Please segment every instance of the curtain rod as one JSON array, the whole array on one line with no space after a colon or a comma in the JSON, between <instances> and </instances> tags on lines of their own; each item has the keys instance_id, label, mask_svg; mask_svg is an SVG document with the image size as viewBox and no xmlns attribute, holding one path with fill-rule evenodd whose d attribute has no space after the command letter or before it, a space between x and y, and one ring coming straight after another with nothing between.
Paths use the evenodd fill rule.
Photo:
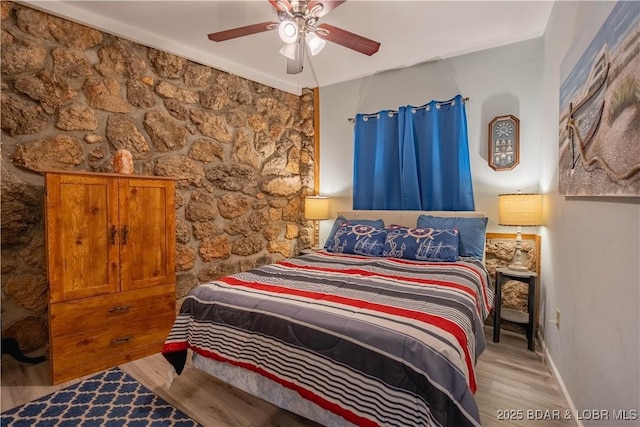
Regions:
<instances>
[{"instance_id":1,"label":"curtain rod","mask_svg":"<svg viewBox=\"0 0 640 427\"><path fill-rule=\"evenodd\" d=\"M454 104L456 99L453 99L449 101L436 102L436 108L440 108L440 106L448 104ZM412 107L412 111L414 112L420 109L430 109L429 104L418 107ZM379 112L374 114L364 115L363 119L366 121L368 118L379 117ZM399 112L396 110L389 110L388 113L390 117ZM350 117L347 121L354 123L356 118ZM468 97L463 98L463 104L471 99Z\"/></svg>"}]
</instances>

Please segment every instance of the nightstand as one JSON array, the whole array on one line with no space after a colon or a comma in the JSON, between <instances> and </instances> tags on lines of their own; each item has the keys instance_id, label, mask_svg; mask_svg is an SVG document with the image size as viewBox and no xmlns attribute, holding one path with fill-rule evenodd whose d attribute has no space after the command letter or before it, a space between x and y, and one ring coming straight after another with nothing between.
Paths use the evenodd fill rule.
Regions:
<instances>
[{"instance_id":1,"label":"nightstand","mask_svg":"<svg viewBox=\"0 0 640 427\"><path fill-rule=\"evenodd\" d=\"M528 270L522 271L512 270L508 268L497 268L496 273L494 311L493 342L499 342L500 338L500 320L504 319L509 321L526 325L526 332L529 350L535 351L535 303L536 291L537 273ZM515 280L524 283L528 286L528 313L509 309L501 310L502 298L502 284L509 280Z\"/></svg>"}]
</instances>

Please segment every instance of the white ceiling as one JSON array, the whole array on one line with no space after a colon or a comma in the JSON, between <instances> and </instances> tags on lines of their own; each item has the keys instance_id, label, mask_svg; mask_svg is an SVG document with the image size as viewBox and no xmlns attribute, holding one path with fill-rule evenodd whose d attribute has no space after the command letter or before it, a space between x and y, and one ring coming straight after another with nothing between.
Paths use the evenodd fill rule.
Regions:
<instances>
[{"instance_id":1,"label":"white ceiling","mask_svg":"<svg viewBox=\"0 0 640 427\"><path fill-rule=\"evenodd\" d=\"M390 70L450 57L542 36L553 5L553 1L378 1L350 0L321 17L318 23L327 23L380 42L379 52L370 57L329 42L324 50L314 57L306 56L303 73L295 75L286 74L286 58L278 53L282 44L276 31L269 31L223 42L211 42L207 37L208 33L266 21L278 21L275 10L267 0L203 1L23 1L36 8L161 50L289 92L299 94L302 88L329 85Z\"/></svg>"}]
</instances>

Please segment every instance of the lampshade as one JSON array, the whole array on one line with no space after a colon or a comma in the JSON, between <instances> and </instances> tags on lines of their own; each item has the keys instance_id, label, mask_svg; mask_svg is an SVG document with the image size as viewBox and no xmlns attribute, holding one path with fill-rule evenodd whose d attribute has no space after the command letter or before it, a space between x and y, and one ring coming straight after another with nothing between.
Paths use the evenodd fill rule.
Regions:
<instances>
[{"instance_id":1,"label":"lampshade","mask_svg":"<svg viewBox=\"0 0 640 427\"><path fill-rule=\"evenodd\" d=\"M305 218L315 220L322 220L330 218L329 207L329 202L330 198L325 196L307 196L305 199Z\"/></svg>"},{"instance_id":2,"label":"lampshade","mask_svg":"<svg viewBox=\"0 0 640 427\"><path fill-rule=\"evenodd\" d=\"M279 53L292 60L296 60L297 47L297 43L293 42L295 43L285 43L279 51Z\"/></svg>"},{"instance_id":3,"label":"lampshade","mask_svg":"<svg viewBox=\"0 0 640 427\"><path fill-rule=\"evenodd\" d=\"M311 55L314 56L318 54L322 50L326 44L326 41L318 36L314 33L309 33L306 37L306 41L310 51Z\"/></svg>"},{"instance_id":4,"label":"lampshade","mask_svg":"<svg viewBox=\"0 0 640 427\"><path fill-rule=\"evenodd\" d=\"M294 22L287 20L283 20L280 24L278 28L279 35L281 39L284 43L293 43L297 41L298 35L298 26Z\"/></svg>"},{"instance_id":5,"label":"lampshade","mask_svg":"<svg viewBox=\"0 0 640 427\"><path fill-rule=\"evenodd\" d=\"M505 226L538 226L542 225L542 195L530 193L519 193L515 194L500 194L498 202L499 217L498 224Z\"/></svg>"}]
</instances>

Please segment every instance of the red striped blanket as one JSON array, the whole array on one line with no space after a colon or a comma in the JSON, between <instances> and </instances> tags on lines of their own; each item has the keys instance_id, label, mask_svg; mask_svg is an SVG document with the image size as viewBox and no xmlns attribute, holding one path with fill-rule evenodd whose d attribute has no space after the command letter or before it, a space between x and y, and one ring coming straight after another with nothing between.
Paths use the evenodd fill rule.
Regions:
<instances>
[{"instance_id":1,"label":"red striped blanket","mask_svg":"<svg viewBox=\"0 0 640 427\"><path fill-rule=\"evenodd\" d=\"M486 268L477 260L439 263L318 252L226 277L199 286L186 298L170 334L164 345L163 353L180 374L183 369L188 348L202 355L256 372L282 385L298 392L301 396L357 425L414 425L455 426L480 425L479 413L474 397L476 388L475 363L485 346L482 324L494 302Z\"/></svg>"}]
</instances>

